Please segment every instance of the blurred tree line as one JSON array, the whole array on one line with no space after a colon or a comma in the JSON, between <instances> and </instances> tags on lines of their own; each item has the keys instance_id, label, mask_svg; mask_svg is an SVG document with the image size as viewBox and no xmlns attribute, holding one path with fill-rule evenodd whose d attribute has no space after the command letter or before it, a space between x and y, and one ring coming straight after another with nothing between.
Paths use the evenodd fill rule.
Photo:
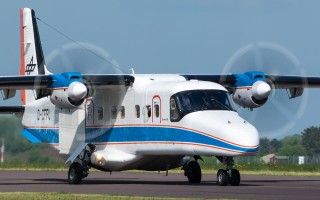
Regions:
<instances>
[{"instance_id":1,"label":"blurred tree line","mask_svg":"<svg viewBox=\"0 0 320 200\"><path fill-rule=\"evenodd\" d=\"M26 139L25 137L20 134L23 128L19 119L13 116L11 117L0 117L0 146L2 138L5 143L5 154L4 159L5 163L45 163L52 164L63 163L63 161L55 150L47 144L43 143L33 144Z\"/></svg>"},{"instance_id":2,"label":"blurred tree line","mask_svg":"<svg viewBox=\"0 0 320 200\"><path fill-rule=\"evenodd\" d=\"M260 147L259 156L263 156L269 154L275 154L281 156L301 156L305 155L309 156L320 155L320 127L311 126L311 127L304 129L302 133L293 135L287 136L280 140L274 139L270 140L265 137L260 139Z\"/></svg>"}]
</instances>

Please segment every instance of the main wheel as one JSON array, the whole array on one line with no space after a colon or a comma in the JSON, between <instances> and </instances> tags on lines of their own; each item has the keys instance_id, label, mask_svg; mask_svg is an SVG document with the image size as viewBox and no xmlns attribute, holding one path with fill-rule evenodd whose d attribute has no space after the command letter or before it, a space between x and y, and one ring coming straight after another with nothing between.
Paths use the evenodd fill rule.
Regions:
<instances>
[{"instance_id":1,"label":"main wheel","mask_svg":"<svg viewBox=\"0 0 320 200\"><path fill-rule=\"evenodd\" d=\"M192 161L188 163L188 168L186 174L188 178L190 184L191 183L200 183L201 181L201 179L202 175L200 166L197 161Z\"/></svg>"},{"instance_id":2,"label":"main wheel","mask_svg":"<svg viewBox=\"0 0 320 200\"><path fill-rule=\"evenodd\" d=\"M227 171L223 169L219 169L217 173L217 182L219 186L226 186L228 183L228 175Z\"/></svg>"},{"instance_id":3,"label":"main wheel","mask_svg":"<svg viewBox=\"0 0 320 200\"><path fill-rule=\"evenodd\" d=\"M68 177L68 183L71 184L80 184L82 180L82 168L80 164L75 162L74 164L73 162L69 168Z\"/></svg>"},{"instance_id":4,"label":"main wheel","mask_svg":"<svg viewBox=\"0 0 320 200\"><path fill-rule=\"evenodd\" d=\"M236 169L232 169L230 173L231 173L231 177L229 177L229 183L233 186L237 186L241 183L240 182L241 177L240 179L240 174L238 170Z\"/></svg>"}]
</instances>

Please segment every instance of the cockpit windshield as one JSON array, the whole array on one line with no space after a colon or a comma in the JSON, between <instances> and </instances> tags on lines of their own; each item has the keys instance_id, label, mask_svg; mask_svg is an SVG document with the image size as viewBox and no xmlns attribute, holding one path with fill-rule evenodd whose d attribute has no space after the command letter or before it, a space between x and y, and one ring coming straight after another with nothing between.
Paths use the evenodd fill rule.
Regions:
<instances>
[{"instance_id":1,"label":"cockpit windshield","mask_svg":"<svg viewBox=\"0 0 320 200\"><path fill-rule=\"evenodd\" d=\"M178 116L177 120L174 119L175 117L171 115L172 121L178 121L184 116L192 112L208 110L225 110L234 111L227 92L220 90L192 90L188 91L179 92L171 97L171 113L176 112L174 116ZM173 107L172 104L176 104ZM175 107L176 111L173 110Z\"/></svg>"}]
</instances>

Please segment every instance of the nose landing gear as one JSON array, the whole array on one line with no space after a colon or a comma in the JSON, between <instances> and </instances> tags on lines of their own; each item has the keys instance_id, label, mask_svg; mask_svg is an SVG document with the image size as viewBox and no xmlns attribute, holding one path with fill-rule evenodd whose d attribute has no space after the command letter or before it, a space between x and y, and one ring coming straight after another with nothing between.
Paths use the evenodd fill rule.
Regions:
<instances>
[{"instance_id":1,"label":"nose landing gear","mask_svg":"<svg viewBox=\"0 0 320 200\"><path fill-rule=\"evenodd\" d=\"M199 156L194 156L195 160L195 161L191 161L187 163L183 166L182 170L184 170L184 175L187 176L189 183L199 183L201 182L202 174L200 166L198 162L197 161L199 159L203 161L201 157Z\"/></svg>"},{"instance_id":2,"label":"nose landing gear","mask_svg":"<svg viewBox=\"0 0 320 200\"><path fill-rule=\"evenodd\" d=\"M217 173L217 181L218 185L222 186L226 186L228 183L233 186L238 186L240 183L241 178L238 170L233 168L234 162L232 157L217 157L218 160L222 163L227 165L227 169L219 169Z\"/></svg>"}]
</instances>

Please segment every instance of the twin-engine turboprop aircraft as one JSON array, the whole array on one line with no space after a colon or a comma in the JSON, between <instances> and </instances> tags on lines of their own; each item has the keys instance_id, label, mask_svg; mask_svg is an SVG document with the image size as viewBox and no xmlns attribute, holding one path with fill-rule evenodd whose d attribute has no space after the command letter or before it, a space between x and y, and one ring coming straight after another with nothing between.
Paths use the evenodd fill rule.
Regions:
<instances>
[{"instance_id":1,"label":"twin-engine turboprop aircraft","mask_svg":"<svg viewBox=\"0 0 320 200\"><path fill-rule=\"evenodd\" d=\"M182 167L190 183L201 183L201 170L197 160L204 156L215 156L225 165L227 169L219 169L217 173L217 181L219 185L240 185L240 172L234 168L233 156L254 155L259 151L259 135L257 129L238 115L232 106L232 100L238 105L249 108L256 108L262 106L268 99L271 89L288 89L291 98L302 96L303 88L314 87L320 87L320 77L306 77L267 75L262 72L254 71L241 74L219 75L138 74L105 74L97 75L74 72L67 72L60 74L53 74L48 71L45 64L36 18L34 11L28 8L23 8L20 12L21 55L20 76L12 76L0 77L0 88L4 94L4 99L8 99L16 95L16 90L20 90L22 106L0 107L1 113L13 113L21 119L24 129L21 133L33 143L43 142L48 143L58 150L69 166L68 181L72 184L77 184L88 175L91 167L104 171L119 171L132 169L153 171L168 170L173 168Z\"/></svg>"}]
</instances>

